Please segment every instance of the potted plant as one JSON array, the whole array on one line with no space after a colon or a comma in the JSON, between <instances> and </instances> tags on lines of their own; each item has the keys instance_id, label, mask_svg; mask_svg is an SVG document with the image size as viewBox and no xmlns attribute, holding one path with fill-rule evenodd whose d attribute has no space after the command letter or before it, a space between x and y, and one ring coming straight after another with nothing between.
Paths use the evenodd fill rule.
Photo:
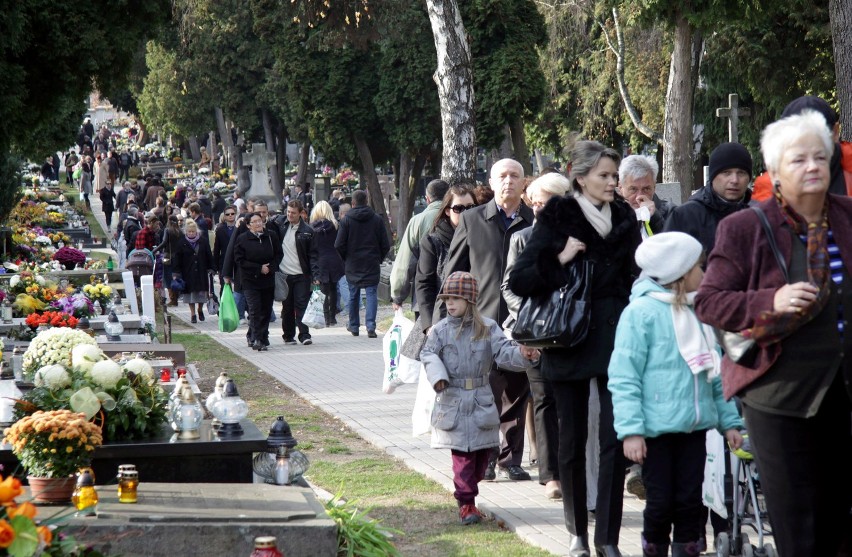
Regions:
<instances>
[{"instance_id":1,"label":"potted plant","mask_svg":"<svg viewBox=\"0 0 852 557\"><path fill-rule=\"evenodd\" d=\"M64 410L39 411L24 417L5 430L4 442L11 444L13 452L27 471L33 497L38 502L69 502L74 488L76 471L80 468L89 465L94 451L102 442L101 427L87 420L84 414Z\"/></svg>"},{"instance_id":2,"label":"potted plant","mask_svg":"<svg viewBox=\"0 0 852 557\"><path fill-rule=\"evenodd\" d=\"M52 258L61 264L68 270L73 270L76 266L85 264L86 258L85 254L81 251L65 245L56 251Z\"/></svg>"}]
</instances>

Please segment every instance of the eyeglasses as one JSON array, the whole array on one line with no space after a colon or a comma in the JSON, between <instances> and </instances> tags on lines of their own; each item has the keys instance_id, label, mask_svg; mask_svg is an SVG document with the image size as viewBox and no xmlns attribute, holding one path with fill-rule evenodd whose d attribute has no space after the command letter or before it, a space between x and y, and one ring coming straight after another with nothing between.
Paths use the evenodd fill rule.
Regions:
<instances>
[{"instance_id":1,"label":"eyeglasses","mask_svg":"<svg viewBox=\"0 0 852 557\"><path fill-rule=\"evenodd\" d=\"M235 213L225 213L226 218L227 217L231 216L235 216Z\"/></svg>"},{"instance_id":2,"label":"eyeglasses","mask_svg":"<svg viewBox=\"0 0 852 557\"><path fill-rule=\"evenodd\" d=\"M458 204L460 205L455 205L450 207L450 208L454 213L459 214L465 211L473 208L477 205L473 204L463 205Z\"/></svg>"}]
</instances>

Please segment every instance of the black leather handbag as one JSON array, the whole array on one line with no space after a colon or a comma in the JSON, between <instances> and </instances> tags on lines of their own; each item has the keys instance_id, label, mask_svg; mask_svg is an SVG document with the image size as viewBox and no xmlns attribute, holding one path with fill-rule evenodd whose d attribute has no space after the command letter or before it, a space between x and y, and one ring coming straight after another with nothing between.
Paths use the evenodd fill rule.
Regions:
<instances>
[{"instance_id":1,"label":"black leather handbag","mask_svg":"<svg viewBox=\"0 0 852 557\"><path fill-rule=\"evenodd\" d=\"M589 327L591 304L591 287L593 271L593 261L583 258L567 266L567 280L564 286L550 294L524 298L518 313L517 319L512 331L512 337L519 343L531 348L568 348L576 346L585 340Z\"/></svg>"}]
</instances>

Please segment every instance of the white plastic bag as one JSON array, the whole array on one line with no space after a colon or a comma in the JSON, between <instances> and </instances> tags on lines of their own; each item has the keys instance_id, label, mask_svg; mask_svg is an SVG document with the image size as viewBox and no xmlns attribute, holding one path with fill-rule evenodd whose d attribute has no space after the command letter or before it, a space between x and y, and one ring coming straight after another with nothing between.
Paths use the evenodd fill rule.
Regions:
<instances>
[{"instance_id":1,"label":"white plastic bag","mask_svg":"<svg viewBox=\"0 0 852 557\"><path fill-rule=\"evenodd\" d=\"M431 432L431 416L434 405L436 394L432 385L428 382L425 366L421 365L419 373L418 387L414 406L412 414L412 436L417 437Z\"/></svg>"},{"instance_id":2,"label":"white plastic bag","mask_svg":"<svg viewBox=\"0 0 852 557\"><path fill-rule=\"evenodd\" d=\"M383 349L384 367L383 384L382 389L384 393L390 394L400 385L406 382L401 376L401 372L407 379L411 376L410 362L414 362L419 369L419 363L407 358L403 366L400 353L404 341L413 328L413 322L405 317L401 309L395 312L391 327L385 334L383 338ZM414 373L416 382L416 369Z\"/></svg>"},{"instance_id":3,"label":"white plastic bag","mask_svg":"<svg viewBox=\"0 0 852 557\"><path fill-rule=\"evenodd\" d=\"M709 429L706 434L706 456L702 495L703 504L708 508L723 518L727 518L727 509L725 505L724 483L725 463L724 437L714 429Z\"/></svg>"},{"instance_id":4,"label":"white plastic bag","mask_svg":"<svg viewBox=\"0 0 852 557\"><path fill-rule=\"evenodd\" d=\"M325 296L320 290L315 289L312 294L302 320L303 324L310 328L321 329L325 327L325 318L323 306L324 306Z\"/></svg>"}]
</instances>

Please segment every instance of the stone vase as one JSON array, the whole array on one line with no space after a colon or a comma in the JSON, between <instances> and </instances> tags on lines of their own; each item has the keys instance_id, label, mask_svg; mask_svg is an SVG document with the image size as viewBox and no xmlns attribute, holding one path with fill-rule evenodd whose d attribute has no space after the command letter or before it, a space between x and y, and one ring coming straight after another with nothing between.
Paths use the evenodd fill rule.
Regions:
<instances>
[{"instance_id":1,"label":"stone vase","mask_svg":"<svg viewBox=\"0 0 852 557\"><path fill-rule=\"evenodd\" d=\"M61 504L70 503L73 492L75 488L76 478L72 476L61 478L50 478L31 476L27 476L28 482L30 487L31 495L35 503Z\"/></svg>"}]
</instances>

